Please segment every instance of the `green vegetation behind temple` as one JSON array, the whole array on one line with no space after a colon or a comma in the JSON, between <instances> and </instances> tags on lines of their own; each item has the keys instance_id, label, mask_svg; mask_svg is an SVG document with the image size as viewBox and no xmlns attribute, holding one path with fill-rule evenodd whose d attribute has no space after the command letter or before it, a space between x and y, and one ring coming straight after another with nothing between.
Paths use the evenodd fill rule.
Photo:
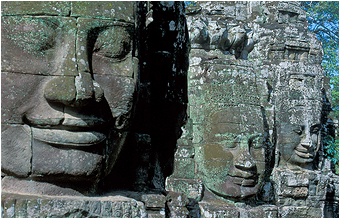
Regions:
<instances>
[{"instance_id":1,"label":"green vegetation behind temple","mask_svg":"<svg viewBox=\"0 0 340 219\"><path fill-rule=\"evenodd\" d=\"M196 5L196 1L185 1L185 7L195 6Z\"/></svg>"},{"instance_id":2,"label":"green vegetation behind temple","mask_svg":"<svg viewBox=\"0 0 340 219\"><path fill-rule=\"evenodd\" d=\"M318 38L322 43L324 54L322 65L324 68L326 76L330 77L330 81L332 100L331 99L332 111L330 115L333 120L339 120L339 1L302 1L301 4L302 8L307 12L307 19L309 24L308 29L316 34ZM336 138L329 136L324 140L325 146L325 155L336 165L336 172L338 175L339 155L339 143L338 134L336 134ZM337 133L339 133L339 129L337 127Z\"/></svg>"}]
</instances>

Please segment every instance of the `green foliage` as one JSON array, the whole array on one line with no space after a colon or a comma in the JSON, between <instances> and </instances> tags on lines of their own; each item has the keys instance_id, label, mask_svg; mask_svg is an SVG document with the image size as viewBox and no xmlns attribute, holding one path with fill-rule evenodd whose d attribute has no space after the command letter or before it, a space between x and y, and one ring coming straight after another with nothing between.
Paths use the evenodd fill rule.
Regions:
<instances>
[{"instance_id":1,"label":"green foliage","mask_svg":"<svg viewBox=\"0 0 340 219\"><path fill-rule=\"evenodd\" d=\"M338 173L339 161L339 139L335 139L328 135L325 141L325 152L326 158L330 159L335 165L336 167L336 174L340 174Z\"/></svg>"},{"instance_id":2,"label":"green foliage","mask_svg":"<svg viewBox=\"0 0 340 219\"><path fill-rule=\"evenodd\" d=\"M323 1L317 2L319 1L312 2L306 1L308 2L302 2L302 7L307 13L307 18L309 25L309 30L317 34L319 40L323 43L323 48L326 49L325 58L334 58L331 56L335 55L333 50L338 50L339 40L339 2L333 1L329 2L327 1ZM331 67L335 67L339 65L337 60L330 62Z\"/></svg>"},{"instance_id":3,"label":"green foliage","mask_svg":"<svg viewBox=\"0 0 340 219\"><path fill-rule=\"evenodd\" d=\"M322 64L327 76L331 77L332 97L332 105L335 112L335 116L338 118L339 114L339 59L339 2L338 1L304 1L300 3L302 7L307 13L307 18L309 25L308 29L316 34L318 39L322 42L323 52L324 50L324 55Z\"/></svg>"},{"instance_id":4,"label":"green foliage","mask_svg":"<svg viewBox=\"0 0 340 219\"><path fill-rule=\"evenodd\" d=\"M185 1L185 7L189 7L194 6L196 5L196 1Z\"/></svg>"},{"instance_id":5,"label":"green foliage","mask_svg":"<svg viewBox=\"0 0 340 219\"><path fill-rule=\"evenodd\" d=\"M325 70L326 76L330 77L330 81L332 100L331 102L332 106L332 118L339 119L339 1L302 1L301 4L302 8L307 12L307 20L309 24L308 29L316 34L319 41L321 41L324 53L322 64ZM330 136L327 136L325 140L325 151L326 157L330 159L335 164L338 170L339 160L339 139L334 139Z\"/></svg>"},{"instance_id":6,"label":"green foliage","mask_svg":"<svg viewBox=\"0 0 340 219\"><path fill-rule=\"evenodd\" d=\"M332 86L331 94L332 96L332 101L331 103L333 107L334 115L335 118L339 118L339 76L333 76L331 77L330 78L330 83Z\"/></svg>"}]
</instances>

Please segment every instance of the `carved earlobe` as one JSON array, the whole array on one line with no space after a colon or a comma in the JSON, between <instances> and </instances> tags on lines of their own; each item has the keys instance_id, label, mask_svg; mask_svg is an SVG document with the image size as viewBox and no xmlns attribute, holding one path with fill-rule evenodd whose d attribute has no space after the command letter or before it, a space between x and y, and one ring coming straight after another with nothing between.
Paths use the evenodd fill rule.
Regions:
<instances>
[{"instance_id":1,"label":"carved earlobe","mask_svg":"<svg viewBox=\"0 0 340 219\"><path fill-rule=\"evenodd\" d=\"M129 119L126 115L122 114L124 115L120 115L116 118L114 126L116 130L117 129L119 130L126 129L129 125Z\"/></svg>"}]
</instances>

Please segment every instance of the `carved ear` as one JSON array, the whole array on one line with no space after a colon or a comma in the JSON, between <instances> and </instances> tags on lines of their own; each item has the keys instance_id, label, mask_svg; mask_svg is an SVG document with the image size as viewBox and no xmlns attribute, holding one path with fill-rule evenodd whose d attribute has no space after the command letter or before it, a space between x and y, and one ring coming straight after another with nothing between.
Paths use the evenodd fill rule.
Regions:
<instances>
[{"instance_id":1,"label":"carved ear","mask_svg":"<svg viewBox=\"0 0 340 219\"><path fill-rule=\"evenodd\" d=\"M129 117L127 115L123 114L121 115L120 115L116 118L114 126L116 130L117 129L119 130L126 129L129 125Z\"/></svg>"}]
</instances>

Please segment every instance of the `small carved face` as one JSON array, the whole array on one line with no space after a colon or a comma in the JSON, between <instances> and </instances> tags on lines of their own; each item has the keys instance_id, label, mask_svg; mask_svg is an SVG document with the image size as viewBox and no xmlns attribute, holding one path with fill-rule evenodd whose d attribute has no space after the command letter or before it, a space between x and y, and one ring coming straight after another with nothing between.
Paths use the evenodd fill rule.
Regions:
<instances>
[{"instance_id":1,"label":"small carved face","mask_svg":"<svg viewBox=\"0 0 340 219\"><path fill-rule=\"evenodd\" d=\"M268 134L264 132L263 121L260 110L248 110L247 115L235 114L232 109L225 109L210 117L217 122L207 129L211 133L207 143L202 144L202 150L200 166L202 172L206 187L216 194L225 198L240 199L251 196L257 193L262 179L264 175L265 165L265 151L264 147Z\"/></svg>"},{"instance_id":2,"label":"small carved face","mask_svg":"<svg viewBox=\"0 0 340 219\"><path fill-rule=\"evenodd\" d=\"M133 3L125 2L72 2L55 3L51 2L30 2L32 8L39 11L39 4L43 4L47 13L55 16L36 16L32 15L2 16L2 97L5 101L2 108L3 117L2 142L7 144L2 150L10 159L3 159L2 170L9 175L68 181L94 181L110 172L124 144L127 135L137 72L134 67L137 61L133 53L134 22L133 17ZM10 14L13 7L8 2L4 10ZM16 165L17 160L21 160L21 166Z\"/></svg>"},{"instance_id":3,"label":"small carved face","mask_svg":"<svg viewBox=\"0 0 340 219\"><path fill-rule=\"evenodd\" d=\"M278 114L279 118L278 137L278 145L280 156L279 165L286 165L290 168L298 168L313 169L313 161L314 161L320 146L321 113L322 107L322 103L319 99L315 98L322 95L315 87L316 80L312 78L301 77L300 75L296 75L293 79L292 76L289 83L290 88L288 92L282 94Z\"/></svg>"},{"instance_id":4,"label":"small carved face","mask_svg":"<svg viewBox=\"0 0 340 219\"><path fill-rule=\"evenodd\" d=\"M306 167L310 166L314 159L319 148L320 132L320 124L316 121L309 123L312 121L306 121L305 123L295 124L290 123L286 123L281 125L281 131L279 136L278 143L280 147L280 152L282 156L284 162L304 167L305 165Z\"/></svg>"}]
</instances>

